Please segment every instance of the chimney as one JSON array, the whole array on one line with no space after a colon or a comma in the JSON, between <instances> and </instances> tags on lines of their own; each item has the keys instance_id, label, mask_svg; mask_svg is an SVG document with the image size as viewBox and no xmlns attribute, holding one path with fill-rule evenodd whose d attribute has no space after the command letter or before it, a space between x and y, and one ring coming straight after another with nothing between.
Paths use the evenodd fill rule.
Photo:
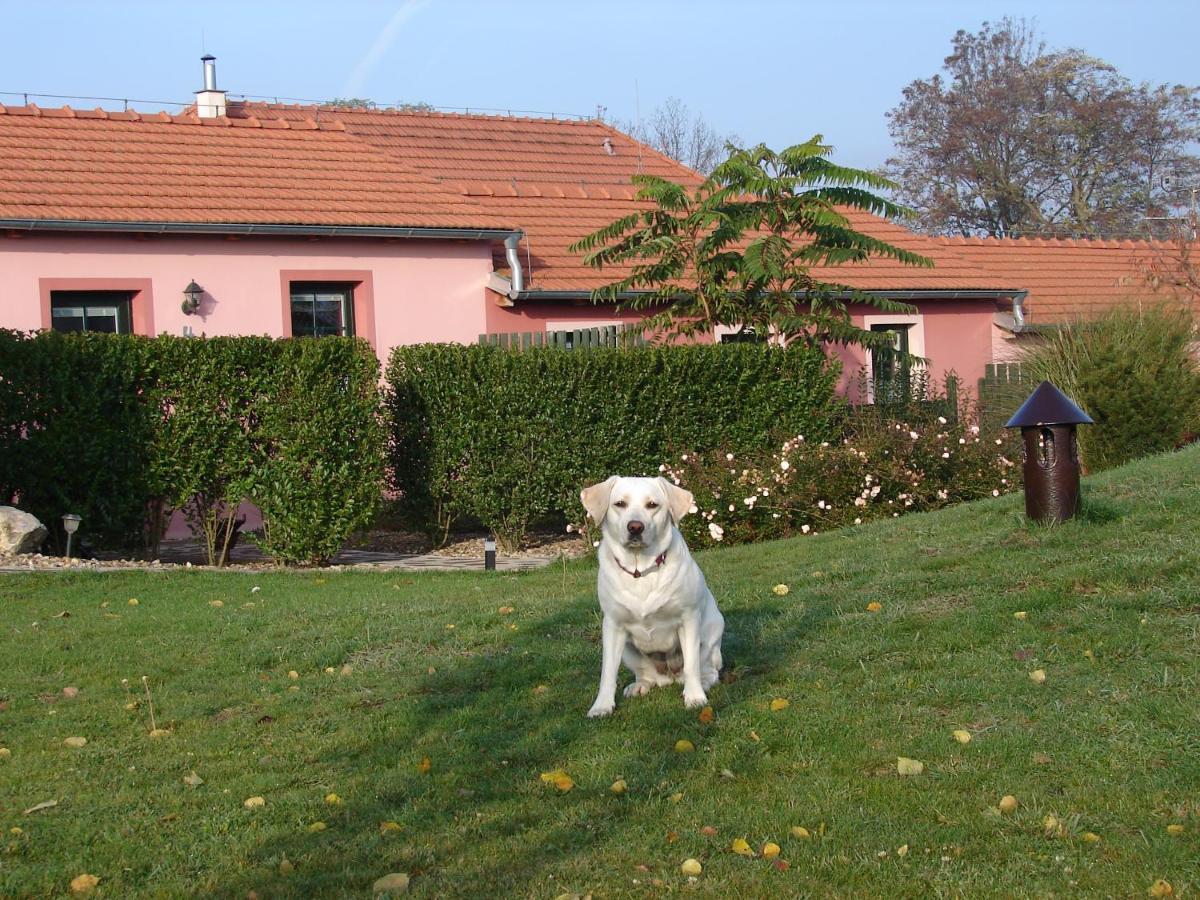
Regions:
<instances>
[{"instance_id":1,"label":"chimney","mask_svg":"<svg viewBox=\"0 0 1200 900\"><path fill-rule=\"evenodd\" d=\"M195 92L196 99L195 103L198 116L202 118L213 118L225 115L226 111L226 93L216 87L215 56L207 54L201 58L204 65L204 86L202 90Z\"/></svg>"}]
</instances>

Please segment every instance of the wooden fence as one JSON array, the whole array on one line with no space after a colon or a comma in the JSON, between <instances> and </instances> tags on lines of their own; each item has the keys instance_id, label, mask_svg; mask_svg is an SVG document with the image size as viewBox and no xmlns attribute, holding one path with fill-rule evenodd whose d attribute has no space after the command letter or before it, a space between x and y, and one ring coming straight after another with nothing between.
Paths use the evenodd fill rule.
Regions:
<instances>
[{"instance_id":1,"label":"wooden fence","mask_svg":"<svg viewBox=\"0 0 1200 900\"><path fill-rule=\"evenodd\" d=\"M544 347L550 347L567 350L597 348L625 348L645 345L646 341L642 333L617 325L582 329L553 331L480 334L477 343L517 350Z\"/></svg>"}]
</instances>

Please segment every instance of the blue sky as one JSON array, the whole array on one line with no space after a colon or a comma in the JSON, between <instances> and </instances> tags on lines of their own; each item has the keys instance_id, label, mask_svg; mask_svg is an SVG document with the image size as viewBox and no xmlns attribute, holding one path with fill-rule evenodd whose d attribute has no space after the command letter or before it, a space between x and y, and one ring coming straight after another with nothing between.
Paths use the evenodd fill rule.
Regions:
<instances>
[{"instance_id":1,"label":"blue sky","mask_svg":"<svg viewBox=\"0 0 1200 900\"><path fill-rule=\"evenodd\" d=\"M892 150L884 114L899 102L904 85L938 72L957 28L973 31L1006 15L1035 19L1050 48L1078 47L1117 66L1134 81L1200 84L1195 45L1200 33L1200 3L1170 0L1025 2L992 0L844 0L840 2L749 0L730 2L547 0L286 0L90 0L0 0L0 33L7 33L0 59L0 91L135 98L139 109L164 109L157 101L188 101L201 82L200 55L206 50L218 57L218 84L231 93L283 98L367 97L381 103L423 101L442 107L492 108L592 115L601 104L611 120L647 115L668 96L679 97L721 131L779 148L821 132L836 148L836 161L863 167L879 166ZM38 99L40 105L96 106L96 102ZM20 103L22 98L0 93L0 103Z\"/></svg>"}]
</instances>

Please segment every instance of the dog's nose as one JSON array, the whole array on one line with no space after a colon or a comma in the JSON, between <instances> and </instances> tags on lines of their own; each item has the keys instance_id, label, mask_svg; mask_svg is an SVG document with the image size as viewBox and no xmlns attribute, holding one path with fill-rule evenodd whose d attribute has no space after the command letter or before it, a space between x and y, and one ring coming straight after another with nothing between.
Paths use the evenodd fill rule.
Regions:
<instances>
[{"instance_id":1,"label":"dog's nose","mask_svg":"<svg viewBox=\"0 0 1200 900\"><path fill-rule=\"evenodd\" d=\"M644 523L634 520L627 523L627 528L630 534L636 536L641 535L644 530Z\"/></svg>"}]
</instances>

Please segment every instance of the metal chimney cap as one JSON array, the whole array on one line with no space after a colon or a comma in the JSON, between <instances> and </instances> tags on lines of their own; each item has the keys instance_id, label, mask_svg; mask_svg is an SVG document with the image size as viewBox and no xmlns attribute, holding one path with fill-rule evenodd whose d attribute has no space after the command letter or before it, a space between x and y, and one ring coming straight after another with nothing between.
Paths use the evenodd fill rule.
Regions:
<instances>
[{"instance_id":1,"label":"metal chimney cap","mask_svg":"<svg viewBox=\"0 0 1200 900\"><path fill-rule=\"evenodd\" d=\"M211 61L215 61L216 57L211 54L206 54L201 57L201 61L206 62Z\"/></svg>"},{"instance_id":2,"label":"metal chimney cap","mask_svg":"<svg viewBox=\"0 0 1200 900\"><path fill-rule=\"evenodd\" d=\"M1006 428L1023 427L1035 427L1045 425L1064 425L1095 424L1093 419L1069 398L1050 382L1043 380L1005 425Z\"/></svg>"}]
</instances>

